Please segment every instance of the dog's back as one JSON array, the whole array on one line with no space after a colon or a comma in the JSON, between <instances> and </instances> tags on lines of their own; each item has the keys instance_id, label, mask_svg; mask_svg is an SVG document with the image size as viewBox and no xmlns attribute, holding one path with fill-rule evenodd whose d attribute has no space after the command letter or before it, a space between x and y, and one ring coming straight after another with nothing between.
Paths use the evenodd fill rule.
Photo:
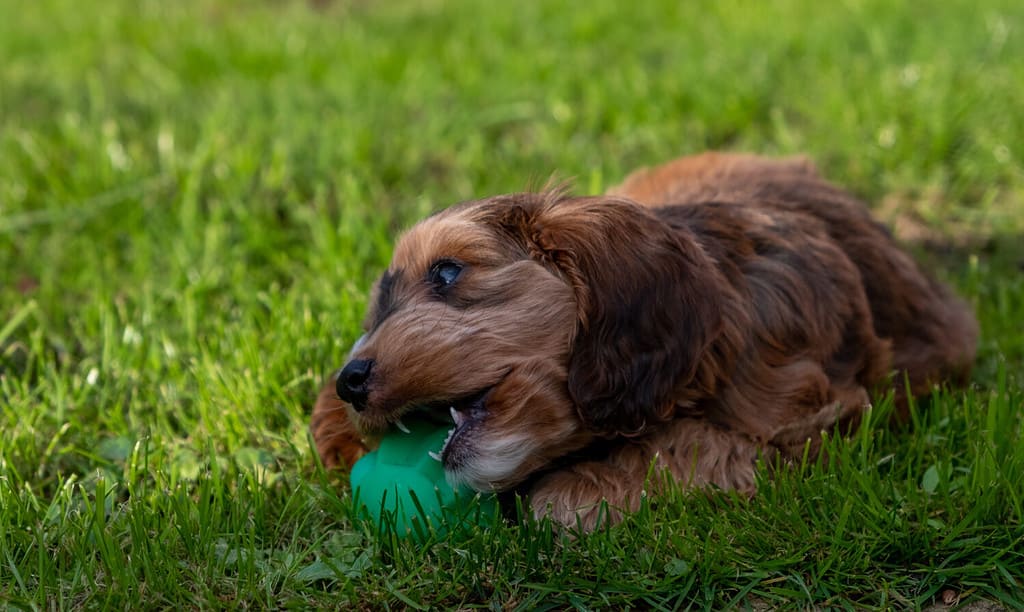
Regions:
<instances>
[{"instance_id":1,"label":"dog's back","mask_svg":"<svg viewBox=\"0 0 1024 612\"><path fill-rule=\"evenodd\" d=\"M822 179L813 164L803 157L772 159L742 154L710 153L682 158L651 169L641 169L631 174L622 184L609 190L610 194L629 198L639 203L661 209L658 215L679 216L671 207L697 208L707 204L753 207L762 215L799 215L826 231L857 267L870 306L876 335L892 342L893 368L897 371L896 390L898 401L905 390L901 376L906 375L912 395L928 394L932 385L941 381L966 382L974 356L978 334L977 324L969 306L920 268L896 244L889 231L873 219L862 202ZM700 213L693 211L682 215L718 214L710 210Z\"/></svg>"}]
</instances>

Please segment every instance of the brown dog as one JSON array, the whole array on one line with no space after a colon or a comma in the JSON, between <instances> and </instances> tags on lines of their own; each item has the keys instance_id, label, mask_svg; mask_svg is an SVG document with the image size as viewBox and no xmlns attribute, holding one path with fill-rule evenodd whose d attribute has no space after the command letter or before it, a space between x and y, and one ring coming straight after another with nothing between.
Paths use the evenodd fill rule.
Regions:
<instances>
[{"instance_id":1,"label":"brown dog","mask_svg":"<svg viewBox=\"0 0 1024 612\"><path fill-rule=\"evenodd\" d=\"M399 240L391 265L376 286L365 330L348 363L322 391L312 417L312 433L325 466L350 465L365 451L361 436L384 430L413 408L451 413L457 428L440 455L449 478L483 491L517 489L529 495L534 512L567 524L594 526L602 499L609 503L612 520L637 506L652 465L684 483L753 492L757 457L787 461L817 450L821 431L855 425L869 404L869 392L892 384L901 406L905 389L918 396L943 380L963 382L970 371L978 330L969 308L916 266L858 200L823 180L807 160L710 153L635 172L606 196L575 198L557 192L506 195L456 205L422 221Z\"/></svg>"}]
</instances>

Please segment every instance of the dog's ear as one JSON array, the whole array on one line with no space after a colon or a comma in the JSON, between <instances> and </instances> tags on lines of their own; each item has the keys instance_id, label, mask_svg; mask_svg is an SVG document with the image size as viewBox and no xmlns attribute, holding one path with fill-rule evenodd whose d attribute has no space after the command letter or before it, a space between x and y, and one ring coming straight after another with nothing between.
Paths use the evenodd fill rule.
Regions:
<instances>
[{"instance_id":1,"label":"dog's ear","mask_svg":"<svg viewBox=\"0 0 1024 612\"><path fill-rule=\"evenodd\" d=\"M722 327L720 283L712 263L687 228L669 226L650 210L628 200L608 197L570 198L549 195L530 202L520 202L506 209L502 225L506 234L518 237L532 256L555 268L573 288L577 300L578 324L569 362L568 386L585 423L596 432L610 435L636 433L671 417L678 391L692 382L707 351Z\"/></svg>"}]
</instances>

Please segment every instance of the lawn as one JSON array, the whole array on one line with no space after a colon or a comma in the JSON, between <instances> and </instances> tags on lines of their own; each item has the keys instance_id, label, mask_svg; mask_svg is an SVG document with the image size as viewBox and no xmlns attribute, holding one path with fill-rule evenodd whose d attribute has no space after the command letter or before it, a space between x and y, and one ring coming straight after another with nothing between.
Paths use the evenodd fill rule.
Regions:
<instances>
[{"instance_id":1,"label":"lawn","mask_svg":"<svg viewBox=\"0 0 1024 612\"><path fill-rule=\"evenodd\" d=\"M510 608L928 607L944 596L1024 608L1024 6L1013 0L900 4L884 0L745 2L490 2L473 0L361 2L0 0L0 602L17 609L310 607ZM811 154L827 175L863 196L919 257L975 305L984 331L971 388L939 391L918 407L913 424L893 429L871 422L849 440L831 440L829 458L764 478L757 498L680 492L650 503L623 524L582 538L562 537L532 520L417 543L378 536L351 516L344 477L318 470L306 430L318 386L358 335L369 285L386 264L396 232L429 212L459 200L540 185L553 174L574 178L577 192L598 192L635 167L706 149Z\"/></svg>"}]
</instances>

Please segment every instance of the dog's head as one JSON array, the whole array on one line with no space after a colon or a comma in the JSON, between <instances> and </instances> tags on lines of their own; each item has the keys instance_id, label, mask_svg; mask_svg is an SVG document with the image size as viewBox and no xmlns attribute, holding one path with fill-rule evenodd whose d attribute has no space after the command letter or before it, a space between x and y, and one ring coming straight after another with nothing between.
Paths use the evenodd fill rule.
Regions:
<instances>
[{"instance_id":1,"label":"dog's head","mask_svg":"<svg viewBox=\"0 0 1024 612\"><path fill-rule=\"evenodd\" d=\"M687 229L669 227L649 210L627 200L607 197L570 198L554 193L503 196L457 205L422 221L399 240L391 264L374 289L364 334L337 378L337 394L352 405L351 417L363 431L381 431L415 408L450 415L456 426L440 456L450 477L480 490L503 489L517 484L535 470L597 438L638 433L670 417L681 388L699 383L702 358L720 327L713 266Z\"/></svg>"}]
</instances>

